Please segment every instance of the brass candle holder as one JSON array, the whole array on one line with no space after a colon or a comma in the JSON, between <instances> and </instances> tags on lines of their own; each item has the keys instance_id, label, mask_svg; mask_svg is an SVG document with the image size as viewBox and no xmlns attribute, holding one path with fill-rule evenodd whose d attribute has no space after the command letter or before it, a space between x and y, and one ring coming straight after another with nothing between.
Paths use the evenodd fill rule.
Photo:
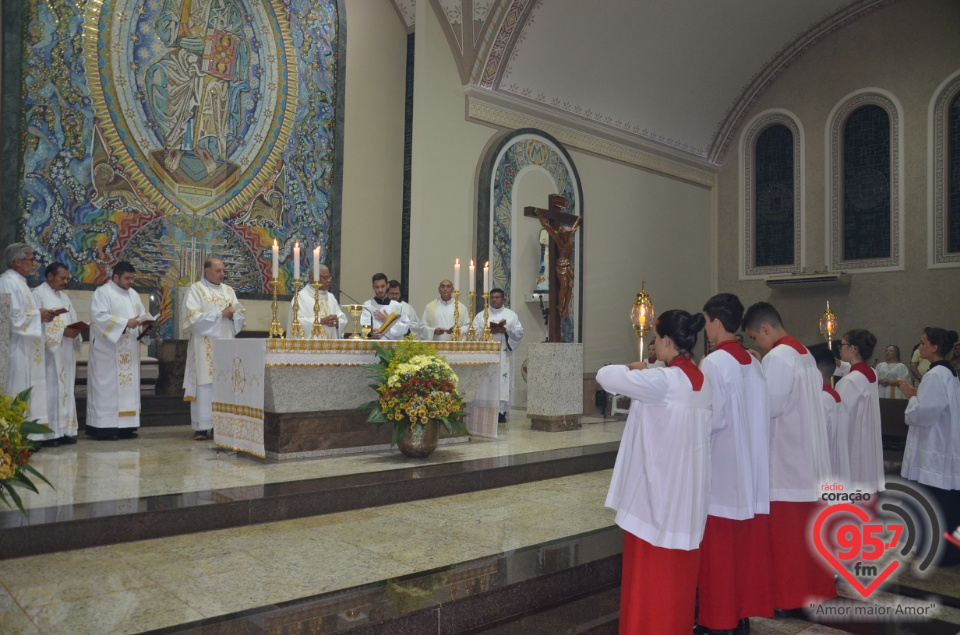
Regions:
<instances>
[{"instance_id":1,"label":"brass candle holder","mask_svg":"<svg viewBox=\"0 0 960 635\"><path fill-rule=\"evenodd\" d=\"M275 278L271 283L273 288L272 307L272 320L269 335L270 338L278 338L283 339L284 335L284 331L278 319L278 303L277 292L280 281Z\"/></svg>"},{"instance_id":2,"label":"brass candle holder","mask_svg":"<svg viewBox=\"0 0 960 635\"><path fill-rule=\"evenodd\" d=\"M469 327L465 337L466 341L477 341L477 333L474 326L475 314L474 310L476 293L471 290L468 294L469 301L468 305Z\"/></svg>"},{"instance_id":3,"label":"brass candle holder","mask_svg":"<svg viewBox=\"0 0 960 635\"><path fill-rule=\"evenodd\" d=\"M458 289L453 292L454 304L454 321L455 323L451 333L451 341L460 341L464 338L459 324L459 319L460 315L459 310L459 299L460 293Z\"/></svg>"},{"instance_id":4,"label":"brass candle holder","mask_svg":"<svg viewBox=\"0 0 960 635\"><path fill-rule=\"evenodd\" d=\"M644 349L644 337L651 327L655 314L654 306L649 295L645 290L645 280L642 280L641 292L638 293L634 302L631 308L631 322L636 335L638 338L638 357L639 361L645 360Z\"/></svg>"},{"instance_id":5,"label":"brass candle holder","mask_svg":"<svg viewBox=\"0 0 960 635\"><path fill-rule=\"evenodd\" d=\"M489 324L489 293L483 293L484 306L483 321L484 326L480 340L486 342L493 341L493 336Z\"/></svg>"},{"instance_id":6,"label":"brass candle holder","mask_svg":"<svg viewBox=\"0 0 960 635\"><path fill-rule=\"evenodd\" d=\"M292 322L290 331L288 335L290 339L304 339L304 333L302 327L299 322L299 292L302 282L298 279L293 280L294 294L294 298L292 310Z\"/></svg>"},{"instance_id":7,"label":"brass candle holder","mask_svg":"<svg viewBox=\"0 0 960 635\"><path fill-rule=\"evenodd\" d=\"M315 291L314 318L311 335L313 339L325 339L326 335L324 327L320 322L319 312L320 314L319 298L320 283L315 281L312 285Z\"/></svg>"}]
</instances>

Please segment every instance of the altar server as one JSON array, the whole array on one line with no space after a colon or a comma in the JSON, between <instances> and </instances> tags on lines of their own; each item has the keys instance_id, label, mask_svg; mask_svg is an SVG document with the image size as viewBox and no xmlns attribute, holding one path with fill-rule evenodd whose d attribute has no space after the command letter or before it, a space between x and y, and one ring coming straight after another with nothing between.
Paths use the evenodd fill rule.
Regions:
<instances>
[{"instance_id":1,"label":"altar server","mask_svg":"<svg viewBox=\"0 0 960 635\"><path fill-rule=\"evenodd\" d=\"M705 318L678 309L661 314L653 327L658 358L668 363L666 368L647 369L645 362L601 367L596 380L608 392L629 396L632 400L605 505L616 510L616 523L624 530L624 542L620 610L620 632L656 635L689 635L693 626L700 555L699 549L707 516L711 473L710 444L712 388L690 357Z\"/></svg>"},{"instance_id":2,"label":"altar server","mask_svg":"<svg viewBox=\"0 0 960 635\"><path fill-rule=\"evenodd\" d=\"M523 327L516 313L504 306L505 296L503 289L495 288L489 292L488 322L495 341L499 342L501 351L500 364L500 372L496 378L488 377L477 392L477 400L482 407L497 407L499 414L499 422L506 422L506 413L510 410L513 376L514 352L523 337ZM475 316L473 325L479 337L484 328L484 315L481 311Z\"/></svg>"},{"instance_id":3,"label":"altar server","mask_svg":"<svg viewBox=\"0 0 960 635\"><path fill-rule=\"evenodd\" d=\"M648 351L648 357L646 363L648 368L655 368L664 367L666 364L658 359L656 353L655 349L655 345L652 340L648 345L647 349Z\"/></svg>"},{"instance_id":4,"label":"altar server","mask_svg":"<svg viewBox=\"0 0 960 635\"><path fill-rule=\"evenodd\" d=\"M836 390L841 398L841 403L848 416L848 446L850 458L850 482L847 491L874 494L885 490L879 399L876 374L865 361L872 358L877 339L872 333L863 329L854 329L842 335L840 352L842 360L850 364L851 371L836 383Z\"/></svg>"},{"instance_id":5,"label":"altar server","mask_svg":"<svg viewBox=\"0 0 960 635\"><path fill-rule=\"evenodd\" d=\"M73 305L64 291L71 278L69 270L62 263L53 263L44 270L46 281L32 291L37 307L58 312L52 321L44 325L46 382L47 392L47 410L52 437L43 444L53 446L76 443L78 424L74 390L76 377L76 355L81 346L82 338L79 329L67 327L78 322Z\"/></svg>"},{"instance_id":6,"label":"altar server","mask_svg":"<svg viewBox=\"0 0 960 635\"><path fill-rule=\"evenodd\" d=\"M849 418L846 410L841 404L841 395L832 387L832 378L836 368L836 360L826 343L808 347L813 356L823 379L823 385L821 396L828 436L828 445L830 456L831 476L830 481L844 486L844 492L850 484L850 466L851 456L849 450Z\"/></svg>"},{"instance_id":7,"label":"altar server","mask_svg":"<svg viewBox=\"0 0 960 635\"><path fill-rule=\"evenodd\" d=\"M232 339L242 330L244 323L244 309L237 300L234 290L223 282L225 275L225 266L222 260L215 258L207 258L204 263L203 277L189 288L185 301L184 327L189 333L187 357L184 376L184 399L191 403L191 424L195 440L204 440L213 437L212 397L213 369L213 342L218 339Z\"/></svg>"},{"instance_id":8,"label":"altar server","mask_svg":"<svg viewBox=\"0 0 960 635\"><path fill-rule=\"evenodd\" d=\"M114 266L111 279L95 291L91 303L91 338L88 366L88 392L86 434L100 440L116 440L120 438L135 438L140 424L140 342L136 339L150 329L151 323L141 323L147 316L138 294L132 287L136 277L136 270L129 262L120 261Z\"/></svg>"},{"instance_id":9,"label":"altar server","mask_svg":"<svg viewBox=\"0 0 960 635\"><path fill-rule=\"evenodd\" d=\"M712 415L714 435L711 440L711 485L707 520L700 552L698 624L704 634L738 628L749 629L749 616L772 617L774 610L772 587L771 541L769 521L769 409L764 375L760 362L741 345L736 336L744 313L743 305L736 295L725 293L710 298L704 306L705 332L713 351L702 360L700 367L712 387Z\"/></svg>"},{"instance_id":10,"label":"altar server","mask_svg":"<svg viewBox=\"0 0 960 635\"><path fill-rule=\"evenodd\" d=\"M409 319L404 313L400 303L389 299L387 295L389 285L387 276L382 273L377 273L371 278L375 297L364 303L360 319L360 325L372 325L371 338L380 339L398 340L404 337L409 330ZM382 336L378 332L384 322L394 315L399 316Z\"/></svg>"},{"instance_id":11,"label":"altar server","mask_svg":"<svg viewBox=\"0 0 960 635\"><path fill-rule=\"evenodd\" d=\"M304 339L314 339L312 334L315 315L315 305L319 303L319 321L323 328L324 334L322 339L334 340L342 337L348 319L341 309L335 297L329 291L332 277L328 267L321 264L318 268L318 275L319 291L311 285L306 285L298 292L298 319L304 334ZM293 316L293 300L292 300L287 322L287 336L289 339Z\"/></svg>"},{"instance_id":12,"label":"altar server","mask_svg":"<svg viewBox=\"0 0 960 635\"><path fill-rule=\"evenodd\" d=\"M404 314L409 321L410 325L408 333L418 340L428 340L432 339L429 329L422 323L413 307L407 302L402 300L402 286L397 280L390 280L388 284L388 291L387 296L389 299L400 303Z\"/></svg>"},{"instance_id":13,"label":"altar server","mask_svg":"<svg viewBox=\"0 0 960 635\"><path fill-rule=\"evenodd\" d=\"M760 302L748 308L743 321L743 331L768 353L761 360L766 379L771 417L770 440L771 536L775 537L772 550L774 601L777 609L790 610L808 606L813 601L835 597L836 591L833 574L827 570L821 556L812 550L807 526L821 510L820 499L821 487L831 476L826 426L821 400L822 378L809 351L786 332L779 314L771 304Z\"/></svg>"},{"instance_id":14,"label":"altar server","mask_svg":"<svg viewBox=\"0 0 960 635\"><path fill-rule=\"evenodd\" d=\"M54 319L55 311L38 307L25 279L34 274L38 266L31 246L25 243L12 243L5 248L4 259L7 269L0 277L0 293L9 293L11 300L10 319L11 317L7 383L4 387L5 393L12 398L27 388L32 388L26 415L28 420L35 420L42 425L48 425L46 378L43 327ZM41 441L53 439L55 432L43 435L30 435L30 440Z\"/></svg>"},{"instance_id":15,"label":"altar server","mask_svg":"<svg viewBox=\"0 0 960 635\"><path fill-rule=\"evenodd\" d=\"M438 287L439 298L427 304L423 313L423 322L428 328L434 341L449 341L455 324L454 317L454 303L452 298L454 289L453 283L449 280L441 280ZM469 317L466 306L459 301L459 324L462 329L469 327Z\"/></svg>"}]
</instances>

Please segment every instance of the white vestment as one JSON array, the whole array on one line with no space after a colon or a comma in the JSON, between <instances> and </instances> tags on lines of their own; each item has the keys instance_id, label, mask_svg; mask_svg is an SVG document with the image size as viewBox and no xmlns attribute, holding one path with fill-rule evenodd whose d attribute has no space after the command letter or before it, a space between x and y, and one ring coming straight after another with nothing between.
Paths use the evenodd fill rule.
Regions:
<instances>
[{"instance_id":1,"label":"white vestment","mask_svg":"<svg viewBox=\"0 0 960 635\"><path fill-rule=\"evenodd\" d=\"M480 386L474 403L482 407L496 407L500 413L507 413L510 408L513 373L513 365L514 351L521 341L523 334L523 328L516 313L504 306L499 309L489 309L489 322L496 323L506 319L506 334L498 333L493 334L494 340L500 343L500 372L496 378L488 376ZM478 313L474 320L474 326L479 338L484 328L483 313Z\"/></svg>"},{"instance_id":2,"label":"white vestment","mask_svg":"<svg viewBox=\"0 0 960 635\"><path fill-rule=\"evenodd\" d=\"M850 457L850 481L848 492L876 493L885 490L879 398L875 383L876 379L875 373L864 362L852 366L852 371L836 383L836 390L841 397L841 404L848 415L848 449Z\"/></svg>"},{"instance_id":3,"label":"white vestment","mask_svg":"<svg viewBox=\"0 0 960 635\"><path fill-rule=\"evenodd\" d=\"M13 269L9 269L0 276L0 293L8 293L11 297L11 324L8 377L5 391L8 396L13 398L22 391L32 387L27 414L27 420L34 420L43 425L49 425L47 409L44 333L39 311L25 278ZM31 439L42 440L55 438L53 434L46 435L30 435Z\"/></svg>"},{"instance_id":4,"label":"white vestment","mask_svg":"<svg viewBox=\"0 0 960 635\"><path fill-rule=\"evenodd\" d=\"M379 329L383 322L375 317L374 313L377 311L383 311L389 315L395 313L400 316L387 331L382 337L389 340L398 340L403 338L407 333L409 329L409 320L403 311L402 306L399 302L390 300L388 305L378 304L374 299L370 299L363 304L364 309L361 314L360 321L360 325L372 325L372 329L375 331Z\"/></svg>"},{"instance_id":5,"label":"white vestment","mask_svg":"<svg viewBox=\"0 0 960 635\"><path fill-rule=\"evenodd\" d=\"M90 345L88 367L88 378L87 427L106 429L135 429L139 427L140 403L140 342L136 341L142 328L127 329L127 320L144 315L144 308L137 292L132 289L125 290L111 280L95 290L91 303Z\"/></svg>"},{"instance_id":6,"label":"white vestment","mask_svg":"<svg viewBox=\"0 0 960 635\"><path fill-rule=\"evenodd\" d=\"M840 396L834 389L824 386L821 394L821 398L824 408L825 421L827 426L830 461L833 481L844 486L844 491L854 492L849 488L850 482L850 464L851 458L849 450L849 419L846 409L842 406Z\"/></svg>"},{"instance_id":7,"label":"white vestment","mask_svg":"<svg viewBox=\"0 0 960 635\"><path fill-rule=\"evenodd\" d=\"M76 312L65 292L54 290L45 282L32 291L38 308L53 309L67 309L67 313L58 314L50 323L44 324L46 352L45 359L47 394L47 409L50 427L54 438L65 436L76 437L78 429L77 411L74 391L76 376L76 354L81 349L82 335L69 338L64 336L65 327L78 321Z\"/></svg>"},{"instance_id":8,"label":"white vestment","mask_svg":"<svg viewBox=\"0 0 960 635\"><path fill-rule=\"evenodd\" d=\"M881 362L876 365L875 370L878 381L878 390L880 398L901 399L905 398L898 385L894 386L884 386L879 384L879 380L902 380L911 383L911 376L908 367L900 362L889 363L885 362Z\"/></svg>"},{"instance_id":9,"label":"white vestment","mask_svg":"<svg viewBox=\"0 0 960 635\"><path fill-rule=\"evenodd\" d=\"M905 423L909 426L901 474L905 478L937 488L956 490L960 489L960 381L942 362L937 362L923 377L916 395L909 400L905 413Z\"/></svg>"},{"instance_id":10,"label":"white vestment","mask_svg":"<svg viewBox=\"0 0 960 635\"><path fill-rule=\"evenodd\" d=\"M432 340L432 329L429 329L419 318L412 305L404 301L400 301L405 316L408 318L410 326L409 325L410 334L417 340Z\"/></svg>"},{"instance_id":11,"label":"white vestment","mask_svg":"<svg viewBox=\"0 0 960 635\"><path fill-rule=\"evenodd\" d=\"M439 298L426 305L422 318L422 322L433 341L451 341L451 335L447 333L434 334L435 328L451 329L454 325L454 300L444 301ZM463 330L469 326L469 317L466 306L461 302L459 306L459 324Z\"/></svg>"},{"instance_id":12,"label":"white vestment","mask_svg":"<svg viewBox=\"0 0 960 635\"><path fill-rule=\"evenodd\" d=\"M184 328L190 332L184 378L185 400L191 402L191 427L197 431L213 430L212 407L213 357L213 341L219 339L232 339L242 330L244 323L243 307L238 303L234 290L227 284L214 285L203 278L193 284L186 295ZM223 319L222 312L227 306L233 306L235 312L231 320Z\"/></svg>"},{"instance_id":13,"label":"white vestment","mask_svg":"<svg viewBox=\"0 0 960 635\"><path fill-rule=\"evenodd\" d=\"M316 338L333 340L342 338L348 319L341 309L335 297L331 294L324 290L316 291L312 286L306 286L298 292L298 321L303 331L304 339L314 339L312 335L315 315L314 311L315 305L319 303L319 312L318 316L321 320L331 314L338 316L338 327L322 325L324 333L322 338ZM293 320L293 300L292 298L288 315L286 337L289 338Z\"/></svg>"}]
</instances>

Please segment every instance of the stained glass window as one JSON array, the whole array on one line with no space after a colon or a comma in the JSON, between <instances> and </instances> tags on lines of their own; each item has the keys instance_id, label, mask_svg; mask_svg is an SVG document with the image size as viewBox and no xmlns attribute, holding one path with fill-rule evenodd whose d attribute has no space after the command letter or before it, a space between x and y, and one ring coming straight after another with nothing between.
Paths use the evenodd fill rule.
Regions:
<instances>
[{"instance_id":1,"label":"stained glass window","mask_svg":"<svg viewBox=\"0 0 960 635\"><path fill-rule=\"evenodd\" d=\"M960 93L951 102L947 117L947 139L948 155L946 159L946 168L947 182L945 186L947 197L946 223L947 227L947 253L960 253Z\"/></svg>"},{"instance_id":2,"label":"stained glass window","mask_svg":"<svg viewBox=\"0 0 960 635\"><path fill-rule=\"evenodd\" d=\"M843 126L843 145L842 260L846 261L885 258L891 257L891 208L890 185L891 164L890 149L890 121L888 113L882 107L875 105L866 105L852 112Z\"/></svg>"},{"instance_id":3,"label":"stained glass window","mask_svg":"<svg viewBox=\"0 0 960 635\"><path fill-rule=\"evenodd\" d=\"M767 128L757 137L755 149L755 178L754 193L755 209L754 216L755 226L754 263L756 267L789 265L794 263L794 209L794 145L795 141L789 128L783 125L776 124Z\"/></svg>"}]
</instances>

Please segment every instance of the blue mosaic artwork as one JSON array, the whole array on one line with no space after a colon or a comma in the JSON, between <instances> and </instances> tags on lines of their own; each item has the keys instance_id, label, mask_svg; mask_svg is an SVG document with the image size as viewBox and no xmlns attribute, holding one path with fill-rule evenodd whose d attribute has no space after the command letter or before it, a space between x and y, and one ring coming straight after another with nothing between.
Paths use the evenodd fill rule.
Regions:
<instances>
[{"instance_id":1,"label":"blue mosaic artwork","mask_svg":"<svg viewBox=\"0 0 960 635\"><path fill-rule=\"evenodd\" d=\"M775 124L766 129L757 137L755 146L754 187L755 214L754 223L755 233L754 255L756 267L790 265L795 262L794 142L793 134L785 125Z\"/></svg>"},{"instance_id":2,"label":"blue mosaic artwork","mask_svg":"<svg viewBox=\"0 0 960 635\"><path fill-rule=\"evenodd\" d=\"M855 110L845 122L843 130L843 228L842 260L853 260L889 258L891 254L890 145L890 122L888 113L880 106L868 105Z\"/></svg>"}]
</instances>

